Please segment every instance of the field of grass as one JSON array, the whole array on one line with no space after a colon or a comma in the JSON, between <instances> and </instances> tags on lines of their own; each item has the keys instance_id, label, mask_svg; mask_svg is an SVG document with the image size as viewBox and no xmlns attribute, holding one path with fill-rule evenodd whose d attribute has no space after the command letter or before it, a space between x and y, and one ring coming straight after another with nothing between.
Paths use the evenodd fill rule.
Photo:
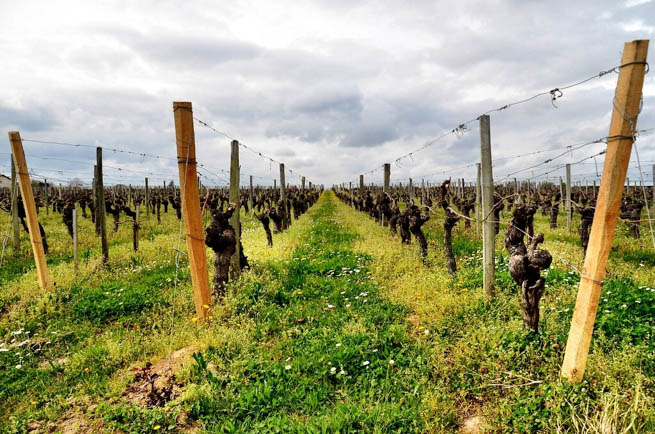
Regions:
<instances>
[{"instance_id":1,"label":"field of grass","mask_svg":"<svg viewBox=\"0 0 655 434\"><path fill-rule=\"evenodd\" d=\"M59 215L42 216L51 248L48 264L56 289L42 292L38 287L26 235L18 256L8 247L0 273L0 432L278 432L549 432L655 432L655 342L652 335L655 315L655 257L646 234L636 241L619 225L596 325L585 381L571 386L558 378L583 258L576 236L563 229L549 230L544 216L536 216L536 231L546 232L545 246L555 258L548 275L540 335L532 335L523 329L518 292L508 272L501 236L497 237L497 297L489 302L482 297L481 244L474 228L465 230L461 221L452 233L459 271L455 277L448 275L442 251L442 217L435 214L424 228L431 248L425 265L415 244L403 247L387 230L327 193L284 234L274 235L274 249L267 248L263 229L244 214L243 245L253 268L230 286L228 298L214 309L210 324L200 325L195 321L190 280L184 258L178 271L174 263L180 225L173 212L163 215L161 226L153 216L142 225L139 253L132 252L130 224L122 225L117 234L110 234L110 262L102 268L90 219L81 219L80 270L74 274L69 237ZM1 231L8 232L8 216L1 214Z\"/></svg>"}]
</instances>

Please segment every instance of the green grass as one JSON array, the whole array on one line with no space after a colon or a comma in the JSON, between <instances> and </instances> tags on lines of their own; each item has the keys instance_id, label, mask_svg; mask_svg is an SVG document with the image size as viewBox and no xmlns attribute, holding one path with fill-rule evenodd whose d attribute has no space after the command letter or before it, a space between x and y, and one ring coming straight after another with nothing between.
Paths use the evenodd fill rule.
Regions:
<instances>
[{"instance_id":1,"label":"green grass","mask_svg":"<svg viewBox=\"0 0 655 434\"><path fill-rule=\"evenodd\" d=\"M302 247L297 248L290 261L268 265L275 280L266 284L255 282L240 288L233 301L236 314L255 318L251 339L238 345L231 343L197 353L191 379L197 391L187 402L193 416L203 421L210 432L421 432L424 426L421 416L421 392L429 377L426 358L408 335L405 320L406 308L391 303L380 296L378 287L370 280L366 265L371 259L348 248L356 235L351 229L342 227L338 221L332 199L328 198L312 217L312 224L305 232Z\"/></svg>"},{"instance_id":2,"label":"green grass","mask_svg":"<svg viewBox=\"0 0 655 434\"><path fill-rule=\"evenodd\" d=\"M329 192L284 234L274 235L274 249L268 248L260 225L243 212L244 247L253 268L230 285L227 298L212 311L213 319L208 324L197 324L186 262L176 274L174 263L179 225L174 213L162 214L161 226L153 216L142 224L140 252L132 252L129 224L110 234L110 262L100 267L99 248L90 219L81 219L80 270L74 273L69 237L59 215L40 213L52 250L47 262L55 287L47 292L38 288L27 236L23 233L20 253L8 248L0 275L0 349L0 396L0 432L55 431L69 418L81 419L87 431L145 433L189 431L208 432L457 432L469 417L479 416L487 432L618 432L632 424L628 432L655 432L655 346L653 336L655 266L648 232L638 239L631 238L626 226L619 223L600 303L584 382L570 386L559 374L582 268L582 252L575 229L580 216L575 215L571 234L562 215L559 228L550 230L547 218L536 214L536 231L546 233L545 247L555 259L548 273L538 336L523 329L519 292L508 271L502 236L511 215L505 213L497 239L496 298L487 301L482 295L481 243L474 226L466 231L461 221L452 232L459 273L448 275L443 254L443 213L439 210L425 226L430 252L424 264L415 244L404 246L370 218L341 203ZM167 360L168 355L183 348L189 355L175 372L181 394L165 405L150 408L131 401L126 393L137 368ZM208 250L209 271L213 258Z\"/></svg>"}]
</instances>

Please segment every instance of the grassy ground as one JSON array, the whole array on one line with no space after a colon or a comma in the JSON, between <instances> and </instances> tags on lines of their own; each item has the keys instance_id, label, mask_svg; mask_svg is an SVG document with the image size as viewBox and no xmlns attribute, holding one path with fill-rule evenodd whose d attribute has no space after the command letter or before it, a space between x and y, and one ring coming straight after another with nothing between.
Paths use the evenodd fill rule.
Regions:
<instances>
[{"instance_id":1,"label":"grassy ground","mask_svg":"<svg viewBox=\"0 0 655 434\"><path fill-rule=\"evenodd\" d=\"M143 225L139 254L131 252L131 225L123 225L110 239L110 264L103 269L90 220L83 220L80 272L73 272L70 242L59 215L43 216L52 252L47 262L57 287L47 293L38 288L26 237L18 257L8 248L0 279L0 432L51 431L193 432L455 432L467 425L493 432L655 432L654 391L655 361L652 323L655 303L653 259L647 238L629 239L625 228L619 229L598 317L585 383L570 386L558 379L583 257L576 238L563 229L548 230L545 218L538 216L536 230L546 232L546 247L555 257L542 307L542 331L537 337L523 331L518 293L508 273L505 254L497 262L497 297L489 302L481 298L481 246L474 229L455 228L453 241L459 269L455 278L447 274L442 252L442 219L435 215L425 228L431 244L427 265L419 259L417 245L405 247L384 228L327 194L286 233L274 236L275 248L268 249L263 230L244 214L244 247L253 267L231 289L207 326L196 324L186 263L176 272L175 261L179 224L174 214L164 214L161 226L152 218ZM134 385L141 384L140 369L162 373L169 357L175 376L169 379L172 391L166 402L146 406ZM0 215L4 233L6 216ZM501 236L496 250L502 251Z\"/></svg>"},{"instance_id":2,"label":"grassy ground","mask_svg":"<svg viewBox=\"0 0 655 434\"><path fill-rule=\"evenodd\" d=\"M426 266L418 257L418 246L401 247L399 239L362 214L341 203L338 211L343 214L345 224L355 226L360 236L354 248L373 256L372 276L384 287L384 294L394 302L407 306L413 313L409 318L418 334L428 329L431 337L430 364L439 379L427 390L426 405L431 411L430 431L449 432L457 430L468 417L491 432L655 432L655 413L652 409L655 386L655 343L653 332L655 294L650 240L645 233L640 240L629 238L626 226L619 227L600 306L585 381L577 385L569 385L558 378L571 319L583 257L578 238L568 233L565 218L560 215L560 229L551 230L545 217L537 216L535 230L546 234L546 247L556 259L548 273L546 294L542 301L542 329L538 336L529 335L522 325L519 293L507 270L507 254L501 253L497 259L497 297L489 303L482 298L481 247L475 228L465 229L462 221L454 231L454 249L459 268L456 277L448 275L443 254L443 215L433 215L425 229L431 246ZM503 252L502 237L497 238L497 252Z\"/></svg>"}]
</instances>

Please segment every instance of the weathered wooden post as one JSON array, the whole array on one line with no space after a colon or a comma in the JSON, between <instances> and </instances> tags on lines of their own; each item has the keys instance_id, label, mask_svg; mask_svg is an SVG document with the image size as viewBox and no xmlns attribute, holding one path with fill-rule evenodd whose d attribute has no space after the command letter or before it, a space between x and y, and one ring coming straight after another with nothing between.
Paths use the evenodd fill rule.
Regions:
<instances>
[{"instance_id":1,"label":"weathered wooden post","mask_svg":"<svg viewBox=\"0 0 655 434\"><path fill-rule=\"evenodd\" d=\"M146 219L149 220L150 213L149 198L149 190L148 177L145 177L145 200L144 202L146 206Z\"/></svg>"},{"instance_id":2,"label":"weathered wooden post","mask_svg":"<svg viewBox=\"0 0 655 434\"><path fill-rule=\"evenodd\" d=\"M18 189L16 169L15 163L12 157L11 164L11 207L12 221L13 241L14 253L17 254L20 249L20 233L18 211Z\"/></svg>"},{"instance_id":3,"label":"weathered wooden post","mask_svg":"<svg viewBox=\"0 0 655 434\"><path fill-rule=\"evenodd\" d=\"M139 213L140 209L139 205L136 205L136 209L135 213L136 213L135 219L133 223L133 251L136 252L138 251L139 237L138 232L139 234Z\"/></svg>"},{"instance_id":4,"label":"weathered wooden post","mask_svg":"<svg viewBox=\"0 0 655 434\"><path fill-rule=\"evenodd\" d=\"M36 209L34 197L24 153L22 142L19 132L13 131L8 133L12 152L12 158L14 162L27 222L40 287L47 290L50 286L49 275L45 258L44 250Z\"/></svg>"},{"instance_id":5,"label":"weathered wooden post","mask_svg":"<svg viewBox=\"0 0 655 434\"><path fill-rule=\"evenodd\" d=\"M251 217L254 213L253 186L253 177L251 174L249 177L249 205Z\"/></svg>"},{"instance_id":6,"label":"weathered wooden post","mask_svg":"<svg viewBox=\"0 0 655 434\"><path fill-rule=\"evenodd\" d=\"M414 193L413 182L412 178L409 178L409 190L410 200L411 202L414 198Z\"/></svg>"},{"instance_id":7,"label":"weathered wooden post","mask_svg":"<svg viewBox=\"0 0 655 434\"><path fill-rule=\"evenodd\" d=\"M200 212L199 196L197 182L195 140L192 107L191 102L173 102L176 136L176 143L180 184L180 192L182 204L182 213L186 234L187 248L193 288L196 314L199 319L205 318L209 314L209 309L203 308L211 303L207 265L206 250L204 242L204 234Z\"/></svg>"},{"instance_id":8,"label":"weathered wooden post","mask_svg":"<svg viewBox=\"0 0 655 434\"><path fill-rule=\"evenodd\" d=\"M240 238L241 234L240 225L240 199L239 195L240 179L239 152L239 142L234 139L231 143L230 187L229 195L231 203L235 206L235 210L229 221L235 232L236 244L235 251L230 260L230 276L232 280L238 279L240 275L240 251L241 245Z\"/></svg>"},{"instance_id":9,"label":"weathered wooden post","mask_svg":"<svg viewBox=\"0 0 655 434\"><path fill-rule=\"evenodd\" d=\"M280 195L282 202L283 222L283 229L288 229L289 225L289 219L286 200L286 191L285 172L285 168L284 163L280 163L279 167L280 169Z\"/></svg>"},{"instance_id":10,"label":"weathered wooden post","mask_svg":"<svg viewBox=\"0 0 655 434\"><path fill-rule=\"evenodd\" d=\"M383 193L385 193L389 192L390 186L390 163L385 163L384 166L383 187ZM384 214L382 214L381 217L381 223L383 227L385 224Z\"/></svg>"},{"instance_id":11,"label":"weathered wooden post","mask_svg":"<svg viewBox=\"0 0 655 434\"><path fill-rule=\"evenodd\" d=\"M301 178L301 190L304 194L305 190L305 178L303 175Z\"/></svg>"},{"instance_id":12,"label":"weathered wooden post","mask_svg":"<svg viewBox=\"0 0 655 434\"><path fill-rule=\"evenodd\" d=\"M425 184L425 180L423 179L421 179L421 205L425 205L426 203Z\"/></svg>"},{"instance_id":13,"label":"weathered wooden post","mask_svg":"<svg viewBox=\"0 0 655 434\"><path fill-rule=\"evenodd\" d=\"M48 178L44 179L45 193L45 199L46 215L49 215L49 196L48 183L47 179Z\"/></svg>"},{"instance_id":14,"label":"weathered wooden post","mask_svg":"<svg viewBox=\"0 0 655 434\"><path fill-rule=\"evenodd\" d=\"M73 217L72 215L73 220L72 225L73 223L73 248L74 270L76 274L78 270L78 230L77 209L76 205L73 210Z\"/></svg>"},{"instance_id":15,"label":"weathered wooden post","mask_svg":"<svg viewBox=\"0 0 655 434\"><path fill-rule=\"evenodd\" d=\"M573 382L581 381L585 370L597 309L616 226L623 191L623 187L628 167L641 99L649 40L638 40L625 44L624 49L616 89L602 177L580 283L561 372L562 376Z\"/></svg>"},{"instance_id":16,"label":"weathered wooden post","mask_svg":"<svg viewBox=\"0 0 655 434\"><path fill-rule=\"evenodd\" d=\"M100 231L102 256L103 256L103 263L107 263L109 258L106 228L106 212L104 196L103 174L102 165L102 147L97 147L96 158L97 156L96 167L97 176L96 183L96 190L98 198L97 200L96 217Z\"/></svg>"},{"instance_id":17,"label":"weathered wooden post","mask_svg":"<svg viewBox=\"0 0 655 434\"><path fill-rule=\"evenodd\" d=\"M572 207L571 201L572 197L571 196L571 169L570 164L566 164L566 187L565 210L567 218L567 228L570 233L571 229L571 205Z\"/></svg>"},{"instance_id":18,"label":"weathered wooden post","mask_svg":"<svg viewBox=\"0 0 655 434\"><path fill-rule=\"evenodd\" d=\"M481 177L482 185L481 189L482 207L483 231L483 288L484 294L488 297L494 297L495 263L495 239L494 216L493 210L494 204L494 190L492 168L492 162L490 138L490 119L488 115L479 116L481 147Z\"/></svg>"}]
</instances>

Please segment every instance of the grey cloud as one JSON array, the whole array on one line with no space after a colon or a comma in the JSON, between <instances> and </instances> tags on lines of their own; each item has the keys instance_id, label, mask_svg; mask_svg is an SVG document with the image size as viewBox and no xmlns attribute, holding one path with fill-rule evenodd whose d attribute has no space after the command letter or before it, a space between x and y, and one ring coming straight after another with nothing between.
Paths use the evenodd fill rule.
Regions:
<instances>
[{"instance_id":1,"label":"grey cloud","mask_svg":"<svg viewBox=\"0 0 655 434\"><path fill-rule=\"evenodd\" d=\"M19 108L15 108L4 106L0 106L0 125L6 130L12 129L27 132L36 132L45 131L53 127L57 121L55 115L51 111L41 107Z\"/></svg>"}]
</instances>

